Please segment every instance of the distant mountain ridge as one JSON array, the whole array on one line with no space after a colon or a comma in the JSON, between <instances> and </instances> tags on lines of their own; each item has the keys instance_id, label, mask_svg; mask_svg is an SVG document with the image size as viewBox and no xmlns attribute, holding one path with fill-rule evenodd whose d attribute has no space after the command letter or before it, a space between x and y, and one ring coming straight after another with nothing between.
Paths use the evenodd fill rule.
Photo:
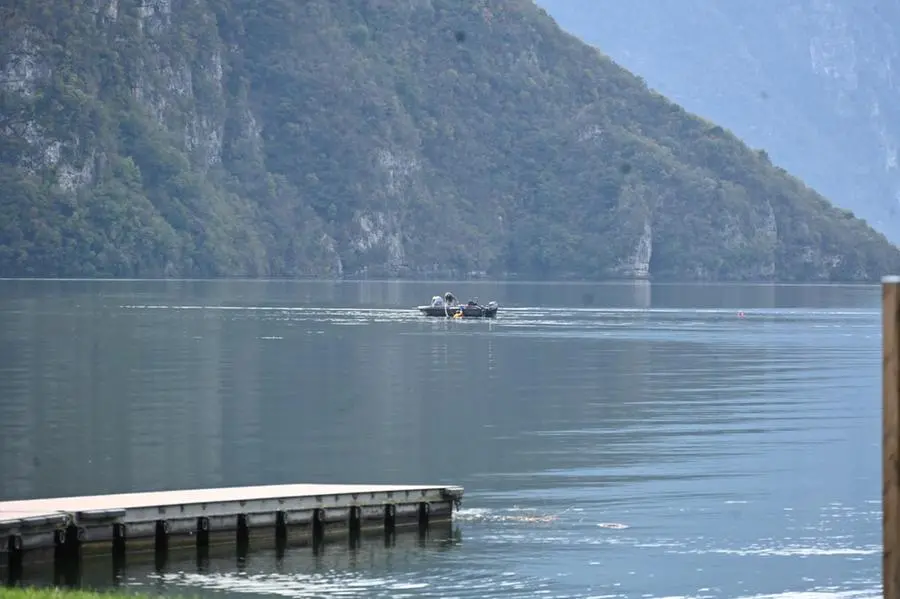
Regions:
<instances>
[{"instance_id":1,"label":"distant mountain ridge","mask_svg":"<svg viewBox=\"0 0 900 599\"><path fill-rule=\"evenodd\" d=\"M539 279L633 277L699 280L869 281L900 266L900 251L852 215L835 207L715 124L688 114L588 45L567 34L530 0L305 0L193 0L89 0L78 3L15 0L0 11L0 276L399 276L414 277L459 276L472 271Z\"/></svg>"},{"instance_id":2,"label":"distant mountain ridge","mask_svg":"<svg viewBox=\"0 0 900 599\"><path fill-rule=\"evenodd\" d=\"M900 105L895 101L900 94L900 3L886 0L762 0L751 2L718 2L714 0L660 0L652 2L620 2L612 0L537 0L562 27L602 50L620 64L646 79L649 85L685 107L730 129L753 147L764 148L775 161L834 202L866 220L895 243L900 243Z\"/></svg>"}]
</instances>

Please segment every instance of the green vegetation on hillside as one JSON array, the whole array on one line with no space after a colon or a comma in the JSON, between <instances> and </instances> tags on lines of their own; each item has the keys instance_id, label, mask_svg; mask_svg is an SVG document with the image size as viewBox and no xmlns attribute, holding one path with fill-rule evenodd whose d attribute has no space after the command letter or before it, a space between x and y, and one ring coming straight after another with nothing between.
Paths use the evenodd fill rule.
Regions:
<instances>
[{"instance_id":1,"label":"green vegetation on hillside","mask_svg":"<svg viewBox=\"0 0 900 599\"><path fill-rule=\"evenodd\" d=\"M12 0L0 16L0 100L0 275L202 276L403 275L474 271L544 278L630 276L691 279L867 280L900 269L900 251L861 221L835 207L719 127L686 113L587 45L566 34L529 0L431 0L423 3L376 0L197 0L191 3L96 0L78 3Z\"/></svg>"}]
</instances>

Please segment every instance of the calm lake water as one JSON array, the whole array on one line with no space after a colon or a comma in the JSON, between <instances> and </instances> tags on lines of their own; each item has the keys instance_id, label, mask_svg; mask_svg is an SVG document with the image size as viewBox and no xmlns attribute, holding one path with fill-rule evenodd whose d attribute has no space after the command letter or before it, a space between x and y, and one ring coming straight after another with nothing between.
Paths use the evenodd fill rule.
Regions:
<instances>
[{"instance_id":1,"label":"calm lake water","mask_svg":"<svg viewBox=\"0 0 900 599\"><path fill-rule=\"evenodd\" d=\"M296 597L796 597L873 597L880 594L880 293L878 287L715 285L347 282L69 281L0 281L0 499L214 486L311 482L442 483L464 485L466 497L451 529L422 540L401 534L390 548L379 537L352 551L337 544L314 556L310 548L256 552L236 560L233 548L199 566L191 554L161 564L130 562L118 584L167 593ZM461 299L499 300L502 310L495 321L428 319L410 308L450 289ZM101 560L85 564L80 585L114 585L111 568ZM26 583L53 583L52 575L26 569Z\"/></svg>"}]
</instances>

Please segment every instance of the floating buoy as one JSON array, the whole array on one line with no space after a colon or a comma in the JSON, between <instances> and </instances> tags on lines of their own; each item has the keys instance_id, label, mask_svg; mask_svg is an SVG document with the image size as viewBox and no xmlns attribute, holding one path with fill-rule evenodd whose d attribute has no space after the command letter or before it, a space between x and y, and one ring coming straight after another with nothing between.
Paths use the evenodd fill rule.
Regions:
<instances>
[{"instance_id":1,"label":"floating buoy","mask_svg":"<svg viewBox=\"0 0 900 599\"><path fill-rule=\"evenodd\" d=\"M745 313L743 311L739 311L738 314L738 318L745 318Z\"/></svg>"}]
</instances>

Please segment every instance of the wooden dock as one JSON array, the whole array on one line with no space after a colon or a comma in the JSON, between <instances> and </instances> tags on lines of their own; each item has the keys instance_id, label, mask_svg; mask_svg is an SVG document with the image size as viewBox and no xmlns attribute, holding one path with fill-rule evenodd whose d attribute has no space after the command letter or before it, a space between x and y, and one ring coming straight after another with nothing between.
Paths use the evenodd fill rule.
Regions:
<instances>
[{"instance_id":1,"label":"wooden dock","mask_svg":"<svg viewBox=\"0 0 900 599\"><path fill-rule=\"evenodd\" d=\"M406 525L426 527L430 521L451 519L454 506L458 508L464 489L454 486L330 485L299 484L290 485L218 488L0 502L0 556L11 569L20 568L25 557L34 550L53 548L57 561L79 554L83 545L103 550L104 546L115 556L124 553L129 544L151 545L157 552L165 552L170 541L180 540L206 547L212 534L227 533L239 545L248 543L251 533L262 533L282 542L293 536L314 542L325 537L326 532L340 530L353 534L376 528L389 532Z\"/></svg>"}]
</instances>

